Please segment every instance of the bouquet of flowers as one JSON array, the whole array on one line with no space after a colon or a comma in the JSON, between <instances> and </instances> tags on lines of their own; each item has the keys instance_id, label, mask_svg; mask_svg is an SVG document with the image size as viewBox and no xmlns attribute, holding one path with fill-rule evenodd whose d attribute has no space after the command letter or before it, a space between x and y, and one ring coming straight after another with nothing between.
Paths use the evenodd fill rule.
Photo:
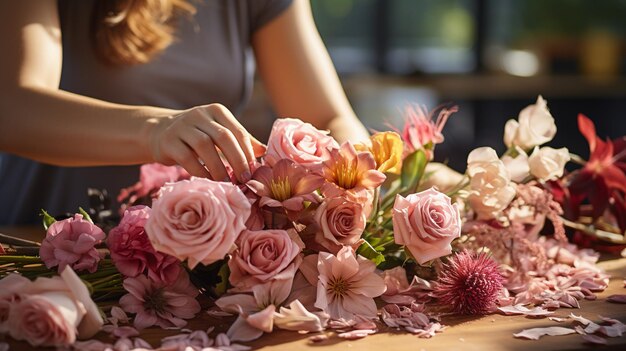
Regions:
<instances>
[{"instance_id":1,"label":"bouquet of flowers","mask_svg":"<svg viewBox=\"0 0 626 351\"><path fill-rule=\"evenodd\" d=\"M297 119L278 119L273 126L265 155L251 165L251 179L241 184L232 173L230 183L191 177L179 167L143 165L140 182L120 192L119 200L125 201L122 216L111 229L93 224L94 210L58 221L45 214L46 238L41 244L10 241L11 245L37 247L39 255L0 255L2 276L0 292L0 331L38 345L87 345L76 341L76 334L85 338L93 336L93 325L115 335L129 349L150 347L137 336L137 330L152 326L180 329L201 310L201 295L210 303L208 314L235 317L227 332L212 339L202 330L163 340L163 346L245 349L231 341L251 341L276 328L315 333L331 328L344 338L359 338L374 333L383 326L401 328L420 337L431 337L445 328L440 319L442 315L494 313L544 315L559 307L578 308L580 299L592 299L608 285L608 276L595 266L598 256L593 250L581 249L567 240L566 227L624 244L626 140L604 141L595 136L592 123L582 115L578 121L593 153L588 163L563 148L540 147L554 137L557 128L543 98L520 112L519 119L507 121L503 137L508 150L500 157L493 148L481 147L469 153L465 175L432 163L435 146L443 141L442 129L457 107L430 112L419 106L408 106L403 130L373 133L368 143L338 143L327 133ZM98 302L121 297L106 319L82 318L93 304L85 289L76 295L74 319L68 320L62 304L56 305L60 317L50 317L45 328L19 328L25 317L21 306L42 293L28 286L40 284L57 294L50 267L73 279L75 270ZM582 169L568 174L563 168L571 159L584 164ZM92 327L89 332L80 332L85 319ZM322 340L326 334L316 334L312 340Z\"/></svg>"}]
</instances>

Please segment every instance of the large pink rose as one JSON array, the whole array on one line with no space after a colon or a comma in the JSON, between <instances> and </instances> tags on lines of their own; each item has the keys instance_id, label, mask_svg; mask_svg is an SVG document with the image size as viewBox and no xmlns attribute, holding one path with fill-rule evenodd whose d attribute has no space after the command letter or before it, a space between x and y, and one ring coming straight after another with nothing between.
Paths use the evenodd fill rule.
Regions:
<instances>
[{"instance_id":1,"label":"large pink rose","mask_svg":"<svg viewBox=\"0 0 626 351\"><path fill-rule=\"evenodd\" d=\"M59 346L72 344L76 339L77 335L82 338L90 338L98 332L104 323L97 307L90 297L86 287L71 268L67 267L57 276L50 278L39 277L33 282L15 275L11 275L0 281L0 288L7 288L13 296L12 302L9 308L5 328L14 339L27 341L34 346Z\"/></svg>"},{"instance_id":2,"label":"large pink rose","mask_svg":"<svg viewBox=\"0 0 626 351\"><path fill-rule=\"evenodd\" d=\"M321 131L309 124L296 119L282 118L275 121L269 138L266 159L272 165L281 159L289 159L313 171L320 171L323 162L329 158L329 149L338 148L339 146L335 140L325 131Z\"/></svg>"},{"instance_id":3,"label":"large pink rose","mask_svg":"<svg viewBox=\"0 0 626 351\"><path fill-rule=\"evenodd\" d=\"M11 307L10 317L8 321L10 334L14 339L27 341L34 346L50 346L71 345L76 339L76 329L84 313L68 294L61 292L48 292L36 295L27 295Z\"/></svg>"},{"instance_id":4,"label":"large pink rose","mask_svg":"<svg viewBox=\"0 0 626 351\"><path fill-rule=\"evenodd\" d=\"M269 230L251 231L247 230L242 233L237 241L238 248L234 253L228 264L231 271L229 280L238 291L250 291L253 286L267 282L274 279L292 279L302 259L300 253L304 245L296 233L292 231L278 230Z\"/></svg>"},{"instance_id":5,"label":"large pink rose","mask_svg":"<svg viewBox=\"0 0 626 351\"><path fill-rule=\"evenodd\" d=\"M359 240L367 223L366 213L364 204L352 200L343 196L323 200L315 214L315 219L323 234L323 241L327 241L335 245L353 245ZM325 246L324 243L319 243Z\"/></svg>"},{"instance_id":6,"label":"large pink rose","mask_svg":"<svg viewBox=\"0 0 626 351\"><path fill-rule=\"evenodd\" d=\"M97 269L98 263L102 257L95 247L95 245L100 244L105 237L104 232L98 227L92 223L84 219L81 214L75 214L74 218L69 218L64 220L55 222L49 226L45 239L42 242L40 249L40 256L42 260L48 268L59 266L59 271L61 271L68 265L77 271L86 270L93 274Z\"/></svg>"},{"instance_id":7,"label":"large pink rose","mask_svg":"<svg viewBox=\"0 0 626 351\"><path fill-rule=\"evenodd\" d=\"M131 207L126 210L122 219L117 227L111 229L107 238L107 245L110 251L112 260L119 271L123 274L130 277L135 277L147 270L150 279L170 284L176 281L181 269L180 263L177 258L156 251L153 247L147 234L144 228L151 212L150 207L140 205Z\"/></svg>"},{"instance_id":8,"label":"large pink rose","mask_svg":"<svg viewBox=\"0 0 626 351\"><path fill-rule=\"evenodd\" d=\"M451 203L451 199L446 195L432 188L421 192L409 195L405 198L397 194L395 201L392 215L395 243L405 245L416 260L420 264L451 253L451 241L460 236L461 228L460 214L458 208Z\"/></svg>"},{"instance_id":9,"label":"large pink rose","mask_svg":"<svg viewBox=\"0 0 626 351\"><path fill-rule=\"evenodd\" d=\"M214 181L202 178L190 178L192 179L167 184L161 188L159 197L153 202L152 213L146 224L146 231L153 245L156 250L173 256L181 260L188 259L189 266L193 269L199 262L207 265L223 258L231 249L238 236L245 228L245 223L249 216L251 206L249 201L238 187L230 183Z\"/></svg>"}]
</instances>

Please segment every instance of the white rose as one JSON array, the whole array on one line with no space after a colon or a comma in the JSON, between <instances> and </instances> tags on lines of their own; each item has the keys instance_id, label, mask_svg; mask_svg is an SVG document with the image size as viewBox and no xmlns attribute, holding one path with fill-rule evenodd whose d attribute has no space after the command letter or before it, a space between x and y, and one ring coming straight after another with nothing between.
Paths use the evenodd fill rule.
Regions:
<instances>
[{"instance_id":1,"label":"white rose","mask_svg":"<svg viewBox=\"0 0 626 351\"><path fill-rule=\"evenodd\" d=\"M479 219L488 219L496 217L500 211L507 207L514 197L516 193L515 184L511 182L509 173L505 166L492 148L486 147L482 147L474 150L468 155L468 164L467 173L470 178L470 190L468 198L471 207L477 214Z\"/></svg>"},{"instance_id":2,"label":"white rose","mask_svg":"<svg viewBox=\"0 0 626 351\"><path fill-rule=\"evenodd\" d=\"M516 147L517 156L514 158L508 155L502 157L502 161L505 166L509 172L512 181L517 183L521 182L528 176L530 171L528 161L528 156L525 151L518 147Z\"/></svg>"},{"instance_id":3,"label":"white rose","mask_svg":"<svg viewBox=\"0 0 626 351\"><path fill-rule=\"evenodd\" d=\"M540 148L536 147L528 160L531 174L537 178L544 181L551 180L561 177L563 174L565 165L570 159L570 155L568 149L566 148L555 149L550 147L546 147Z\"/></svg>"},{"instance_id":4,"label":"white rose","mask_svg":"<svg viewBox=\"0 0 626 351\"><path fill-rule=\"evenodd\" d=\"M539 95L536 103L525 108L519 113L518 121L512 120L506 122L504 136L504 142L508 148L515 145L527 150L535 146L543 144L550 141L556 133L556 127L554 119L548 110L546 101Z\"/></svg>"}]
</instances>

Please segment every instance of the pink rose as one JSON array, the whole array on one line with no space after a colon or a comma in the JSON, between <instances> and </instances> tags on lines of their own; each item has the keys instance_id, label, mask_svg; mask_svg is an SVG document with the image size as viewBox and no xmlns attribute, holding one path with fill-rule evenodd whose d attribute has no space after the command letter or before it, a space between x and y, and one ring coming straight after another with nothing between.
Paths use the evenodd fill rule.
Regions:
<instances>
[{"instance_id":1,"label":"pink rose","mask_svg":"<svg viewBox=\"0 0 626 351\"><path fill-rule=\"evenodd\" d=\"M151 211L150 207L140 205L131 207L124 212L124 215L118 226L112 229L109 233L107 240L107 245L110 251L112 260L119 271L126 276L131 277L135 277L148 269L148 275L152 280L161 281L167 284L173 283L177 278L180 272L180 262L174 257L158 252L154 249L144 228L150 216Z\"/></svg>"},{"instance_id":2,"label":"pink rose","mask_svg":"<svg viewBox=\"0 0 626 351\"><path fill-rule=\"evenodd\" d=\"M199 262L207 265L223 258L231 249L236 239L245 228L245 222L249 218L251 205L249 201L238 187L230 183L218 182L202 178L190 178L192 179L168 184L161 188L159 197L154 201L151 215L146 224L146 231L153 245L156 250L173 256L181 260L188 259L189 266L193 269Z\"/></svg>"},{"instance_id":3,"label":"pink rose","mask_svg":"<svg viewBox=\"0 0 626 351\"><path fill-rule=\"evenodd\" d=\"M19 293L26 290L32 283L30 280L18 274L12 273L0 280L0 333L5 333L9 331L7 323L9 316L10 307L21 299Z\"/></svg>"},{"instance_id":4,"label":"pink rose","mask_svg":"<svg viewBox=\"0 0 626 351\"><path fill-rule=\"evenodd\" d=\"M251 231L247 230L242 233L237 241L238 247L228 264L231 271L229 280L239 291L248 291L254 286L275 279L292 279L302 259L300 254L304 245L296 233L292 231L278 230L269 230Z\"/></svg>"},{"instance_id":5,"label":"pink rose","mask_svg":"<svg viewBox=\"0 0 626 351\"><path fill-rule=\"evenodd\" d=\"M323 234L323 238L332 244L339 245L353 245L359 240L367 223L366 213L364 204L352 200L346 197L336 197L325 199L315 212L315 219Z\"/></svg>"},{"instance_id":6,"label":"pink rose","mask_svg":"<svg viewBox=\"0 0 626 351\"><path fill-rule=\"evenodd\" d=\"M18 340L24 340L35 346L59 346L72 344L76 339L77 335L82 338L90 338L98 332L104 323L97 307L90 297L86 287L71 268L67 267L61 272L61 276L56 276L52 278L38 278L33 282L15 277L9 276L0 281L0 288L9 288L14 296L13 302L10 306L5 327L12 337Z\"/></svg>"},{"instance_id":7,"label":"pink rose","mask_svg":"<svg viewBox=\"0 0 626 351\"><path fill-rule=\"evenodd\" d=\"M11 306L10 317L8 321L10 334L14 339L27 341L34 346L50 346L71 345L76 339L76 329L84 313L79 308L67 293L57 292L49 292L36 295L26 295L18 302Z\"/></svg>"},{"instance_id":8,"label":"pink rose","mask_svg":"<svg viewBox=\"0 0 626 351\"><path fill-rule=\"evenodd\" d=\"M405 198L397 194L395 201L392 218L396 244L405 245L416 260L420 264L451 253L451 241L460 236L461 228L460 214L458 208L451 203L451 198L432 188L421 192L409 195Z\"/></svg>"},{"instance_id":9,"label":"pink rose","mask_svg":"<svg viewBox=\"0 0 626 351\"><path fill-rule=\"evenodd\" d=\"M335 140L329 135L327 131L321 131L309 124L296 119L282 118L275 121L269 138L267 152L266 160L272 165L281 159L289 159L316 172L320 170L323 162L329 158L329 150L340 147Z\"/></svg>"},{"instance_id":10,"label":"pink rose","mask_svg":"<svg viewBox=\"0 0 626 351\"><path fill-rule=\"evenodd\" d=\"M105 236L104 232L98 227L92 223L84 219L81 214L75 214L74 218L70 218L60 221L54 222L48 229L46 236L41 245L40 250L40 256L42 260L48 268L59 266L59 271L63 270L69 264L75 271L86 270L92 273L96 271L101 257L95 246L101 243Z\"/></svg>"}]
</instances>

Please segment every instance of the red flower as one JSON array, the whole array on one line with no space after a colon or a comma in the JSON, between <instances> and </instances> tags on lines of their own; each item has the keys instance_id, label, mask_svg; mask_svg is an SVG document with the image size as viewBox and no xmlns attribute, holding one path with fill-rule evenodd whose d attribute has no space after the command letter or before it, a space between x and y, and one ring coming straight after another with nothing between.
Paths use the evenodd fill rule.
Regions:
<instances>
[{"instance_id":1,"label":"red flower","mask_svg":"<svg viewBox=\"0 0 626 351\"><path fill-rule=\"evenodd\" d=\"M573 174L569 186L569 205L577 218L580 205L587 198L593 207L591 215L594 220L602 216L612 203L615 216L626 212L624 206L624 193L626 193L626 136L618 139L604 141L597 136L593 122L583 114L579 114L578 119L579 130L588 141L590 150L590 158L581 170ZM621 230L626 230L626 224L621 216L619 225Z\"/></svg>"}]
</instances>

